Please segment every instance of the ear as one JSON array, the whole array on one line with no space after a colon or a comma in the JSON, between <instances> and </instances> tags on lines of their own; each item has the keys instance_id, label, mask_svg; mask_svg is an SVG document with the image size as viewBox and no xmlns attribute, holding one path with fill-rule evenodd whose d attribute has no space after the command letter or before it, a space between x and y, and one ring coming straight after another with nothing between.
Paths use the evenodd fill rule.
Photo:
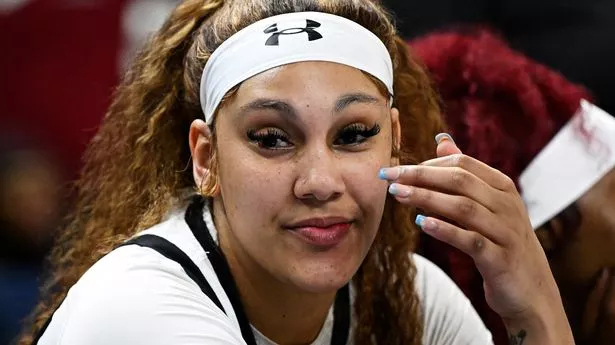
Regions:
<instances>
[{"instance_id":1,"label":"ear","mask_svg":"<svg viewBox=\"0 0 615 345\"><path fill-rule=\"evenodd\" d=\"M198 189L201 190L200 186L204 184L209 174L209 164L211 156L211 132L207 124L203 120L197 119L192 122L189 132L189 143L193 164L193 178Z\"/></svg>"},{"instance_id":2,"label":"ear","mask_svg":"<svg viewBox=\"0 0 615 345\"><path fill-rule=\"evenodd\" d=\"M393 147L393 152L399 152L401 145L401 127L399 119L399 110L393 107L390 112L391 114L392 143ZM397 156L391 156L391 166L395 166L400 164L399 157Z\"/></svg>"},{"instance_id":3,"label":"ear","mask_svg":"<svg viewBox=\"0 0 615 345\"><path fill-rule=\"evenodd\" d=\"M564 234L564 224L558 217L554 217L547 223L536 230L536 234L544 250L547 255L558 249L559 246L562 242Z\"/></svg>"}]
</instances>

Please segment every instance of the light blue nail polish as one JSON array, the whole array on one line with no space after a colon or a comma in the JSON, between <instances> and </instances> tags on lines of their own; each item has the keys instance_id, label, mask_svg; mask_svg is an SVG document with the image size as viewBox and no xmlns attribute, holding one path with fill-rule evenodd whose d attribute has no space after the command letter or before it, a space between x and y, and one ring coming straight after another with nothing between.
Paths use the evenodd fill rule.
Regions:
<instances>
[{"instance_id":1,"label":"light blue nail polish","mask_svg":"<svg viewBox=\"0 0 615 345\"><path fill-rule=\"evenodd\" d=\"M402 198L406 198L410 196L412 191L406 186L400 184L394 183L390 185L388 190L390 194Z\"/></svg>"},{"instance_id":2,"label":"light blue nail polish","mask_svg":"<svg viewBox=\"0 0 615 345\"><path fill-rule=\"evenodd\" d=\"M386 180L386 174L385 176L386 170L384 168L379 170L379 174L378 175L379 179Z\"/></svg>"},{"instance_id":3,"label":"light blue nail polish","mask_svg":"<svg viewBox=\"0 0 615 345\"><path fill-rule=\"evenodd\" d=\"M455 143L451 135L447 133L440 133L435 136L435 140L437 144L439 144L444 140L449 140L453 143Z\"/></svg>"},{"instance_id":4,"label":"light blue nail polish","mask_svg":"<svg viewBox=\"0 0 615 345\"><path fill-rule=\"evenodd\" d=\"M388 189L388 192L393 195L397 195L399 191L398 190L396 184L391 184Z\"/></svg>"},{"instance_id":5,"label":"light blue nail polish","mask_svg":"<svg viewBox=\"0 0 615 345\"><path fill-rule=\"evenodd\" d=\"M424 224L425 220L425 218L424 216L419 214L419 215L416 216L415 223L418 226L422 228Z\"/></svg>"}]
</instances>

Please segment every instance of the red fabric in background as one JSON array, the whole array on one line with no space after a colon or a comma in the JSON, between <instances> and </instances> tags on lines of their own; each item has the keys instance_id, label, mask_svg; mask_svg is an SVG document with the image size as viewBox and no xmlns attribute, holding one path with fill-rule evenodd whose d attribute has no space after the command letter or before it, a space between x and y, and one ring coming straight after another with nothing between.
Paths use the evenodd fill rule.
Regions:
<instances>
[{"instance_id":1,"label":"red fabric in background","mask_svg":"<svg viewBox=\"0 0 615 345\"><path fill-rule=\"evenodd\" d=\"M34 136L59 158L59 162L71 178L75 177L81 164L80 159L87 143L91 139L109 104L112 91L118 80L118 55L121 39L120 15L124 0L32 0L25 6L11 13L0 13L0 126L16 125L25 130L27 135Z\"/></svg>"}]
</instances>

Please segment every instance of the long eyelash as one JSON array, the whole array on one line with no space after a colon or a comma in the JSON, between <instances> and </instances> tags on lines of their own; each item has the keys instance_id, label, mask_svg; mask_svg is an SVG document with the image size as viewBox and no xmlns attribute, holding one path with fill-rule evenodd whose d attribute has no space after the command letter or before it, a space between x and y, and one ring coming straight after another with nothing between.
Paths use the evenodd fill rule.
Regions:
<instances>
[{"instance_id":1,"label":"long eyelash","mask_svg":"<svg viewBox=\"0 0 615 345\"><path fill-rule=\"evenodd\" d=\"M376 135L380 132L381 128L377 123L372 127L368 129L365 125L358 123L354 123L342 129L340 135L352 133L360 134L362 136L366 138L372 137Z\"/></svg>"},{"instance_id":2,"label":"long eyelash","mask_svg":"<svg viewBox=\"0 0 615 345\"><path fill-rule=\"evenodd\" d=\"M256 141L263 140L267 138L272 136L278 139L288 140L288 136L283 132L279 130L272 128L268 128L263 131L258 131L254 129L250 129L247 133L247 137L252 141Z\"/></svg>"}]
</instances>

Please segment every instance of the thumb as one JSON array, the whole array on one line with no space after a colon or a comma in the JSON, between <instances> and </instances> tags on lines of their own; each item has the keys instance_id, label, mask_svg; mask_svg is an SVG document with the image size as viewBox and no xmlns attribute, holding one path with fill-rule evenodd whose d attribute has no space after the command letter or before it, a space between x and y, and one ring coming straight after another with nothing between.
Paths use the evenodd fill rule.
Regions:
<instances>
[{"instance_id":1,"label":"thumb","mask_svg":"<svg viewBox=\"0 0 615 345\"><path fill-rule=\"evenodd\" d=\"M446 133L441 133L436 135L435 139L437 143L437 156L440 157L456 154L462 153L460 149L456 145L454 141L450 135Z\"/></svg>"}]
</instances>

